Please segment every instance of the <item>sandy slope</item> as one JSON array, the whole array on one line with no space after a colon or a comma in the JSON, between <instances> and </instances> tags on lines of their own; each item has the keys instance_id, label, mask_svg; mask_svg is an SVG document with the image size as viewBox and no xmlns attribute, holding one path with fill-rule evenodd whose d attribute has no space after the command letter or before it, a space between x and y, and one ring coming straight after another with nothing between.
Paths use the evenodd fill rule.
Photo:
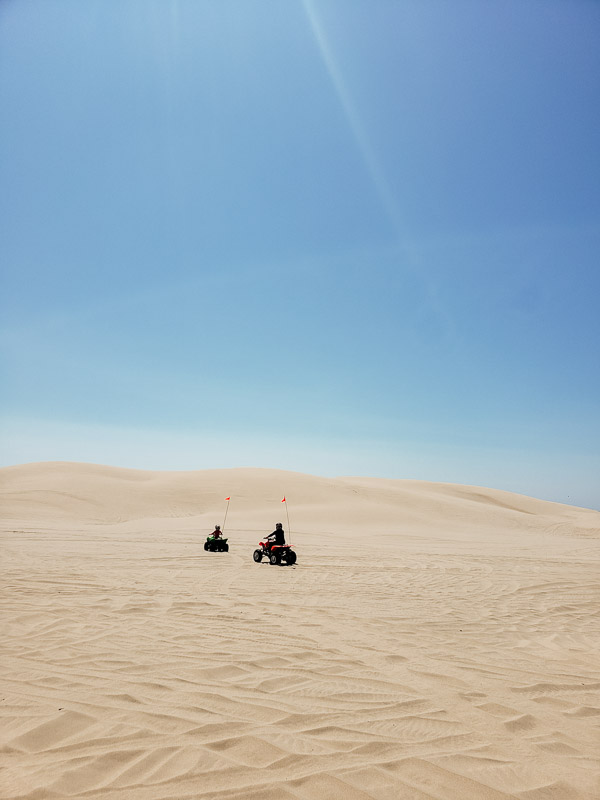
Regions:
<instances>
[{"instance_id":1,"label":"sandy slope","mask_svg":"<svg viewBox=\"0 0 600 800\"><path fill-rule=\"evenodd\" d=\"M148 800L197 798L443 800L596 798L600 793L600 513L474 487L354 478L329 479L267 470L227 470L191 473L150 473L76 464L41 464L1 469L3 585L0 796L41 800L72 797ZM286 493L299 564L293 568L254 564L250 556L259 533L286 519L281 497ZM206 531L223 517L225 495L232 495L228 524L231 553L207 554L200 548Z\"/></svg>"}]
</instances>

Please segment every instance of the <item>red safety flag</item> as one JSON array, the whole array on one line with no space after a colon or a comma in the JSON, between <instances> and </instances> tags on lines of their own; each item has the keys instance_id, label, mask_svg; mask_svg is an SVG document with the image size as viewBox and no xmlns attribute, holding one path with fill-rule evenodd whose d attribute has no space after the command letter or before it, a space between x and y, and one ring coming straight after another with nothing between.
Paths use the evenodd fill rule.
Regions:
<instances>
[{"instance_id":1,"label":"red safety flag","mask_svg":"<svg viewBox=\"0 0 600 800\"><path fill-rule=\"evenodd\" d=\"M230 497L225 498L226 501L229 501L230 499Z\"/></svg>"},{"instance_id":2,"label":"red safety flag","mask_svg":"<svg viewBox=\"0 0 600 800\"><path fill-rule=\"evenodd\" d=\"M284 496L281 502L286 502L286 500L285 496Z\"/></svg>"}]
</instances>

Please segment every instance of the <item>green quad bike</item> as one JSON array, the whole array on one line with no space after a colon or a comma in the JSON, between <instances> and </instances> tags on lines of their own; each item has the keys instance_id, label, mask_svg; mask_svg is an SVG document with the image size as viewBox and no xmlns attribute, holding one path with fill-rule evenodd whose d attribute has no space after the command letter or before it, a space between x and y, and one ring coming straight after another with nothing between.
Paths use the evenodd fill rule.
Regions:
<instances>
[{"instance_id":1,"label":"green quad bike","mask_svg":"<svg viewBox=\"0 0 600 800\"><path fill-rule=\"evenodd\" d=\"M229 547L227 538L220 537L216 538L209 534L204 544L204 550L211 552L229 552Z\"/></svg>"}]
</instances>

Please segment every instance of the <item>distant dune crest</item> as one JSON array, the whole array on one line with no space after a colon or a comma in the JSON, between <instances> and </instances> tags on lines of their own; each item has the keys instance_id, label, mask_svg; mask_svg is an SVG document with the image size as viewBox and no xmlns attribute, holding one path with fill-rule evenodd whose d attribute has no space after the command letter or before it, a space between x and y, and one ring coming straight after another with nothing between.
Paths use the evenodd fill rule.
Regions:
<instances>
[{"instance_id":1,"label":"distant dune crest","mask_svg":"<svg viewBox=\"0 0 600 800\"><path fill-rule=\"evenodd\" d=\"M430 526L464 530L479 525L565 533L587 536L600 535L598 512L540 500L504 491L479 487L418 481L351 477L326 478L288 471L253 468L224 469L182 472L146 471L82 463L45 462L0 468L0 487L4 520L43 520L48 523L75 520L91 523L109 524L149 518L209 518L211 522L219 521L226 497L231 496L230 524L236 527L273 524L282 514L281 499L286 494L296 528L319 531L373 528L383 532Z\"/></svg>"}]
</instances>

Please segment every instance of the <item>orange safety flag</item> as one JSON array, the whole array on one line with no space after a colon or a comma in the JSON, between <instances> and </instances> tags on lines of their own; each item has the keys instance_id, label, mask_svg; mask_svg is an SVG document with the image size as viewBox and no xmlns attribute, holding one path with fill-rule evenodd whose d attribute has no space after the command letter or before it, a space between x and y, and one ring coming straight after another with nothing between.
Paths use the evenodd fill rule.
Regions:
<instances>
[{"instance_id":1,"label":"orange safety flag","mask_svg":"<svg viewBox=\"0 0 600 800\"><path fill-rule=\"evenodd\" d=\"M229 501L230 499L230 497L225 498L226 501Z\"/></svg>"},{"instance_id":2,"label":"orange safety flag","mask_svg":"<svg viewBox=\"0 0 600 800\"><path fill-rule=\"evenodd\" d=\"M284 496L281 502L286 502L286 500L285 496Z\"/></svg>"}]
</instances>

